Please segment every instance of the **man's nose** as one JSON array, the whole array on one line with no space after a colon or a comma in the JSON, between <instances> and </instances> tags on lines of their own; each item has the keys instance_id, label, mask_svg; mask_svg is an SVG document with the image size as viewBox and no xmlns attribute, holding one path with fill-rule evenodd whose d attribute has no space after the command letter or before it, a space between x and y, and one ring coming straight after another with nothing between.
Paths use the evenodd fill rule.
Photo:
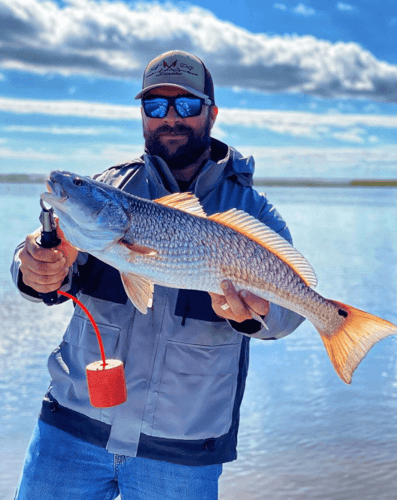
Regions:
<instances>
[{"instance_id":1,"label":"man's nose","mask_svg":"<svg viewBox=\"0 0 397 500\"><path fill-rule=\"evenodd\" d=\"M177 113L173 105L170 105L169 108L167 115L164 118L164 120L169 121L180 121L181 118Z\"/></svg>"}]
</instances>

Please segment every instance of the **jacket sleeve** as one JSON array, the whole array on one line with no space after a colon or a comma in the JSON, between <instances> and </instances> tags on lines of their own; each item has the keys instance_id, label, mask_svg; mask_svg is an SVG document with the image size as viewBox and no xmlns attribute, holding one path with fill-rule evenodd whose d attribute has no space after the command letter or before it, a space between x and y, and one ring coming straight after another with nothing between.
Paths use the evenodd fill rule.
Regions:
<instances>
[{"instance_id":1,"label":"jacket sleeve","mask_svg":"<svg viewBox=\"0 0 397 500\"><path fill-rule=\"evenodd\" d=\"M42 302L41 294L25 284L22 279L22 274L20 270L21 261L19 255L24 245L24 241L17 246L15 251L10 271L11 271L12 279L15 285L18 289L21 295L26 299L35 302ZM71 267L60 289L60 290L74 294L80 289L79 271L78 270L80 265L84 265L87 261L88 255L84 253L80 252L75 262ZM69 299L63 296L59 296L57 304L62 303Z\"/></svg>"},{"instance_id":2,"label":"jacket sleeve","mask_svg":"<svg viewBox=\"0 0 397 500\"><path fill-rule=\"evenodd\" d=\"M264 319L267 326L268 330L256 320L249 320L239 323L233 321L229 321L232 327L237 331L247 336L265 340L275 340L286 336L293 332L306 318L290 310L275 304L271 303L269 312ZM256 204L262 205L257 216L258 219L276 232L285 239L292 245L292 238L286 223L274 207L268 201L266 197L254 191L254 198Z\"/></svg>"}]
</instances>

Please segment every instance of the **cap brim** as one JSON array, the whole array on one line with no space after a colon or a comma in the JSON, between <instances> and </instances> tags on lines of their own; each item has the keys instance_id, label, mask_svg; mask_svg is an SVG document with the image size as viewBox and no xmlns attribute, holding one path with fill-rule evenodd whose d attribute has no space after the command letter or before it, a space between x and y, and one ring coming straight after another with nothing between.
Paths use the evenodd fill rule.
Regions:
<instances>
[{"instance_id":1,"label":"cap brim","mask_svg":"<svg viewBox=\"0 0 397 500\"><path fill-rule=\"evenodd\" d=\"M187 85L180 85L169 83L158 83L145 88L135 96L135 99L141 99L145 97L150 91L156 88L163 87L170 87L182 89L198 97L205 99L210 99L209 96Z\"/></svg>"}]
</instances>

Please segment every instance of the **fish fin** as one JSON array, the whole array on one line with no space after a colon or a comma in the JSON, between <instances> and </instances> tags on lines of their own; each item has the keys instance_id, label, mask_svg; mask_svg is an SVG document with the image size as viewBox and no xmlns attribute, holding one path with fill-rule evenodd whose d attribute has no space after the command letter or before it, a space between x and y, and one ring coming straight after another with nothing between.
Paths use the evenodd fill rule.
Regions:
<instances>
[{"instance_id":1,"label":"fish fin","mask_svg":"<svg viewBox=\"0 0 397 500\"><path fill-rule=\"evenodd\" d=\"M315 272L307 259L286 240L270 228L257 219L243 211L235 209L231 209L223 213L217 213L207 218L229 227L239 232L269 250L288 265L299 275L306 285L314 288L317 284L317 280Z\"/></svg>"},{"instance_id":2,"label":"fish fin","mask_svg":"<svg viewBox=\"0 0 397 500\"><path fill-rule=\"evenodd\" d=\"M342 380L350 385L352 376L356 368L374 344L383 339L389 336L397 333L397 327L393 324L376 316L342 303L331 301L338 305L341 316L347 316L339 328L331 334L325 333L318 330L333 365L337 373Z\"/></svg>"},{"instance_id":3,"label":"fish fin","mask_svg":"<svg viewBox=\"0 0 397 500\"><path fill-rule=\"evenodd\" d=\"M267 330L269 330L269 329L263 318L259 315L253 311L251 310L253 309L249 308L250 311L253 319L261 323L263 327Z\"/></svg>"},{"instance_id":4,"label":"fish fin","mask_svg":"<svg viewBox=\"0 0 397 500\"><path fill-rule=\"evenodd\" d=\"M157 255L158 251L152 248L136 244L137 243L130 243L127 241L122 239L118 242L122 245L126 247L133 252L141 255L152 256Z\"/></svg>"},{"instance_id":5,"label":"fish fin","mask_svg":"<svg viewBox=\"0 0 397 500\"><path fill-rule=\"evenodd\" d=\"M187 192L182 193L176 193L154 200L154 202L159 204L165 206L171 207L197 216L206 218L207 216L198 198L194 194Z\"/></svg>"},{"instance_id":6,"label":"fish fin","mask_svg":"<svg viewBox=\"0 0 397 500\"><path fill-rule=\"evenodd\" d=\"M138 275L130 273L120 273L123 284L127 295L130 299L134 305L142 314L146 314L148 308L152 307L153 302L154 284L150 281Z\"/></svg>"}]
</instances>

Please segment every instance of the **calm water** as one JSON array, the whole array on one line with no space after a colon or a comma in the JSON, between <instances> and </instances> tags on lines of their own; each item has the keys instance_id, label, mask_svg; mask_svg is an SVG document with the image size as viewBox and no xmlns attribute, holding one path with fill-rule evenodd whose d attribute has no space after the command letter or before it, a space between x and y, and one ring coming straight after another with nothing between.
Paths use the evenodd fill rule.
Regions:
<instances>
[{"instance_id":1,"label":"calm water","mask_svg":"<svg viewBox=\"0 0 397 500\"><path fill-rule=\"evenodd\" d=\"M336 375L314 328L306 321L295 333L280 341L252 342L250 368L245 399L242 407L237 462L225 465L220 486L220 500L395 500L397 496L397 338L389 338L376 345L356 371L351 386L345 385ZM397 323L397 245L396 228L397 214L396 191L392 189L294 189L272 188L264 190L289 224L296 246L311 262L318 275L318 291L325 296L351 304ZM41 398L49 383L46 367L48 354L60 341L71 310L70 303L53 309L22 300L11 286L8 269L14 247L26 234L38 226L40 186L0 186L1 227L0 260L0 398L2 402L0 437L0 500L11 500L25 451L40 405Z\"/></svg>"}]
</instances>

